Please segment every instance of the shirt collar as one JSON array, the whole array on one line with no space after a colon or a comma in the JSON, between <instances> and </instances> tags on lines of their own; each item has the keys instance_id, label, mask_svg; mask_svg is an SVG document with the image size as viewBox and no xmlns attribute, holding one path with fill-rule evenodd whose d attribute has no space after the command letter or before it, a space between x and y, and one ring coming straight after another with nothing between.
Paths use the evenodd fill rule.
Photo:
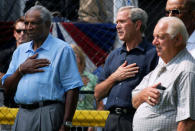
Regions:
<instances>
[{"instance_id":1,"label":"shirt collar","mask_svg":"<svg viewBox=\"0 0 195 131\"><path fill-rule=\"evenodd\" d=\"M146 40L143 38L142 42L137 45L139 46L137 46L133 49L131 50L137 49L143 52L145 51L146 45ZM123 43L121 53L123 52L127 52L126 45L126 43Z\"/></svg>"},{"instance_id":2,"label":"shirt collar","mask_svg":"<svg viewBox=\"0 0 195 131\"><path fill-rule=\"evenodd\" d=\"M49 45L51 42L52 36L49 34L46 39L43 43L37 50L49 50L50 49ZM30 41L27 47L25 52L31 51L35 51L33 49L33 41Z\"/></svg>"}]
</instances>

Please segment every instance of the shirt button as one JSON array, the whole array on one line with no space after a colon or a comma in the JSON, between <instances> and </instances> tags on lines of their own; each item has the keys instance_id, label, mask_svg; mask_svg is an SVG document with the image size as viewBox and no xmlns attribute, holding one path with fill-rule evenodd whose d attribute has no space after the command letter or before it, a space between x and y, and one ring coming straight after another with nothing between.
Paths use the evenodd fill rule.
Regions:
<instances>
[{"instance_id":1,"label":"shirt button","mask_svg":"<svg viewBox=\"0 0 195 131\"><path fill-rule=\"evenodd\" d=\"M123 83L119 83L120 87L122 84Z\"/></svg>"}]
</instances>

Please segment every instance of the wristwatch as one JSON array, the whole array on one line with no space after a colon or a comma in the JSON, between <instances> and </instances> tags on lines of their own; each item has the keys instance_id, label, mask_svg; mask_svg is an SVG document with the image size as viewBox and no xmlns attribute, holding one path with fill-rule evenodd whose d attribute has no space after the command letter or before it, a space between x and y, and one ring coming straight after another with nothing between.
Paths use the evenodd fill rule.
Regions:
<instances>
[{"instance_id":1,"label":"wristwatch","mask_svg":"<svg viewBox=\"0 0 195 131\"><path fill-rule=\"evenodd\" d=\"M65 121L64 120L63 125L68 127L72 127L72 122L70 121Z\"/></svg>"}]
</instances>

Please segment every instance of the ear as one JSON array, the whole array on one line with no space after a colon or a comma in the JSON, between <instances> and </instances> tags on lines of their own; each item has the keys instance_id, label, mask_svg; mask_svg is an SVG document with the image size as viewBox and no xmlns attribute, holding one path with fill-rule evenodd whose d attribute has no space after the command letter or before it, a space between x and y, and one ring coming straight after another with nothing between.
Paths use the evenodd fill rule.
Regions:
<instances>
[{"instance_id":1,"label":"ear","mask_svg":"<svg viewBox=\"0 0 195 131\"><path fill-rule=\"evenodd\" d=\"M141 20L137 20L135 23L136 29L138 31L140 31L142 23Z\"/></svg>"},{"instance_id":2,"label":"ear","mask_svg":"<svg viewBox=\"0 0 195 131\"><path fill-rule=\"evenodd\" d=\"M45 23L47 27L50 27L51 26L51 22L47 21Z\"/></svg>"},{"instance_id":3,"label":"ear","mask_svg":"<svg viewBox=\"0 0 195 131\"><path fill-rule=\"evenodd\" d=\"M175 47L180 47L181 46L183 42L183 38L181 34L180 33L178 34L174 37L175 45Z\"/></svg>"}]
</instances>

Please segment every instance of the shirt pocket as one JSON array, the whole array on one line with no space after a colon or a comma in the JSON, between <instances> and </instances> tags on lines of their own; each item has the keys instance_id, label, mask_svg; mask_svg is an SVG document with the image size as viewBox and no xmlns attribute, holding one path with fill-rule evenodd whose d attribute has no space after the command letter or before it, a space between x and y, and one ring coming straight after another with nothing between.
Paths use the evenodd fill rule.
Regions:
<instances>
[{"instance_id":1,"label":"shirt pocket","mask_svg":"<svg viewBox=\"0 0 195 131\"><path fill-rule=\"evenodd\" d=\"M39 68L44 70L44 72L36 73L36 78L38 83L42 84L46 84L46 85L50 83L52 81L53 75L53 68L50 66L48 66L46 67Z\"/></svg>"}]
</instances>

